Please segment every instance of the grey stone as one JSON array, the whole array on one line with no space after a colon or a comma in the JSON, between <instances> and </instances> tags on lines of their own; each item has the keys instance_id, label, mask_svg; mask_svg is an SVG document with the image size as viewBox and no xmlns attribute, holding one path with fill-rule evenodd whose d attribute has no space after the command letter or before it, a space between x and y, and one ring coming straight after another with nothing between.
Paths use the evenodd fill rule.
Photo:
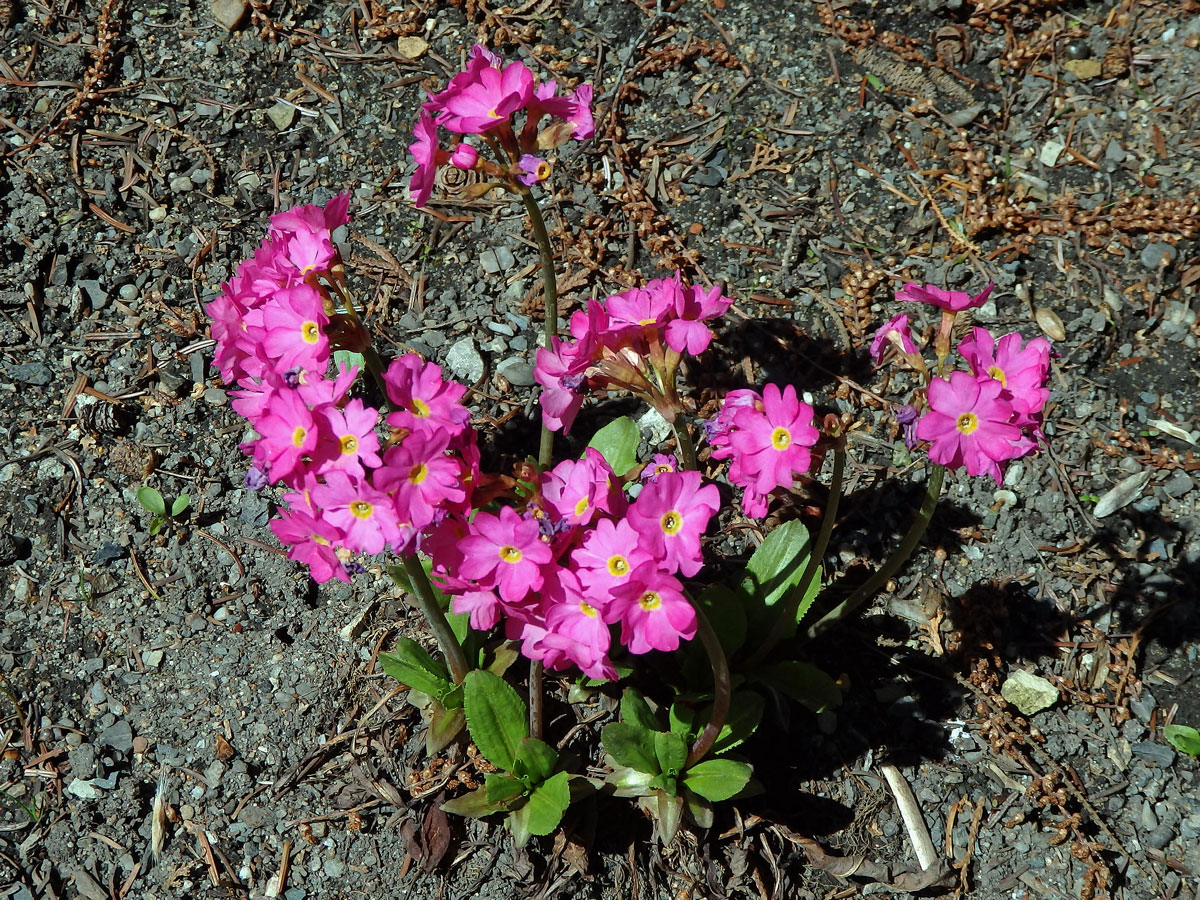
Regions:
<instances>
[{"instance_id":1,"label":"grey stone","mask_svg":"<svg viewBox=\"0 0 1200 900\"><path fill-rule=\"evenodd\" d=\"M120 720L102 731L97 738L97 743L101 746L107 746L119 752L126 753L132 748L133 736L131 726L127 721Z\"/></svg>"},{"instance_id":2,"label":"grey stone","mask_svg":"<svg viewBox=\"0 0 1200 900\"><path fill-rule=\"evenodd\" d=\"M340 879L345 874L345 863L336 859L326 859L323 866L325 875L334 879Z\"/></svg>"},{"instance_id":3,"label":"grey stone","mask_svg":"<svg viewBox=\"0 0 1200 900\"><path fill-rule=\"evenodd\" d=\"M1173 499L1177 499L1183 496L1193 489L1195 485L1193 480L1185 471L1176 471L1163 485L1163 489L1166 494Z\"/></svg>"},{"instance_id":4,"label":"grey stone","mask_svg":"<svg viewBox=\"0 0 1200 900\"><path fill-rule=\"evenodd\" d=\"M109 892L104 888L83 868L76 868L72 873L76 889L80 895L88 900L109 900Z\"/></svg>"},{"instance_id":5,"label":"grey stone","mask_svg":"<svg viewBox=\"0 0 1200 900\"><path fill-rule=\"evenodd\" d=\"M48 366L39 362L25 362L7 367L7 373L15 381L36 386L43 386L50 383L53 379L53 374Z\"/></svg>"},{"instance_id":6,"label":"grey stone","mask_svg":"<svg viewBox=\"0 0 1200 900\"><path fill-rule=\"evenodd\" d=\"M67 753L71 768L71 773L78 779L91 779L96 773L96 755L93 746L85 743Z\"/></svg>"},{"instance_id":7,"label":"grey stone","mask_svg":"<svg viewBox=\"0 0 1200 900\"><path fill-rule=\"evenodd\" d=\"M1157 242L1151 242L1142 251L1140 257L1141 264L1147 269L1154 270L1165 267L1173 262L1177 255L1177 249L1169 244Z\"/></svg>"},{"instance_id":8,"label":"grey stone","mask_svg":"<svg viewBox=\"0 0 1200 900\"><path fill-rule=\"evenodd\" d=\"M455 377L469 384L473 384L479 381L485 374L485 366L484 362L472 338L467 337L461 339L452 345L446 356L446 364Z\"/></svg>"},{"instance_id":9,"label":"grey stone","mask_svg":"<svg viewBox=\"0 0 1200 900\"><path fill-rule=\"evenodd\" d=\"M1174 829L1166 825L1161 825L1156 827L1145 835L1144 841L1147 846L1156 850L1162 850L1174 839Z\"/></svg>"},{"instance_id":10,"label":"grey stone","mask_svg":"<svg viewBox=\"0 0 1200 900\"><path fill-rule=\"evenodd\" d=\"M1172 747L1153 742L1139 742L1132 745L1132 751L1133 755L1162 768L1169 768L1174 762L1176 754Z\"/></svg>"},{"instance_id":11,"label":"grey stone","mask_svg":"<svg viewBox=\"0 0 1200 900\"><path fill-rule=\"evenodd\" d=\"M501 375L512 385L518 387L526 387L531 386L535 383L534 368L523 359L514 357L504 360L497 365L497 374Z\"/></svg>"}]
</instances>

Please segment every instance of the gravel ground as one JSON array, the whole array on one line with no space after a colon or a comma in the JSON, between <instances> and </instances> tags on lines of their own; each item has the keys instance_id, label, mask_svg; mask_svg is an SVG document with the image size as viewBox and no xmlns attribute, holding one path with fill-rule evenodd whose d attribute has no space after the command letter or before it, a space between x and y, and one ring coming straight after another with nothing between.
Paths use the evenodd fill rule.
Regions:
<instances>
[{"instance_id":1,"label":"gravel ground","mask_svg":"<svg viewBox=\"0 0 1200 900\"><path fill-rule=\"evenodd\" d=\"M961 897L1195 898L1200 870L1198 765L1162 739L1165 723L1200 724L1197 500L1200 177L1200 7L1192 0L765 3L539 0L495 11L477 0L396 4L238 0L165 4L0 2L0 314L0 739L0 898L233 897L848 897L915 887L921 870L883 772L894 765L907 781L947 872L928 891ZM748 746L766 793L729 806L712 829L658 851L639 816L615 803L582 809L565 836L514 852L501 828L440 822L433 810L457 782L445 759L423 760L421 723L374 664L395 634L421 634L416 613L375 565L349 585L316 586L279 552L267 527L273 498L242 489L244 429L215 373L201 305L258 244L270 212L351 191L350 274L370 303L385 348L425 353L475 388L479 421L504 420L489 453L522 454L529 438L539 259L519 210L503 199L461 204L447 184L426 213L408 202L406 146L424 86L441 87L477 39L564 82L596 84L597 140L559 154L550 209L567 305L681 267L692 280L724 282L737 304L697 375L702 400L733 385L785 379L862 422L830 573L882 555L908 520L911 472L865 352L871 332L892 314L891 291L908 279L997 290L976 321L1055 339L1048 451L1010 466L1004 485L954 478L921 554L860 623L831 635L814 657L847 686L845 704L820 716L786 709ZM1018 670L1051 680L1060 699L1031 717L1015 713L997 687ZM135 491L146 484L191 506L154 536ZM1099 519L1095 502L1116 487L1128 502Z\"/></svg>"}]
</instances>

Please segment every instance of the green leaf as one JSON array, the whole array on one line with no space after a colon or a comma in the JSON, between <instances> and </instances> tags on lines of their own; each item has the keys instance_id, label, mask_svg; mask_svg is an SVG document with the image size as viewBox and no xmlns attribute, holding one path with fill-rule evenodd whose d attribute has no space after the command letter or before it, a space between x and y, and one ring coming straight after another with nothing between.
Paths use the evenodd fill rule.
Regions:
<instances>
[{"instance_id":1,"label":"green leaf","mask_svg":"<svg viewBox=\"0 0 1200 900\"><path fill-rule=\"evenodd\" d=\"M498 811L503 807L491 802L487 799L486 788L481 787L469 793L446 802L440 807L445 812L472 818L480 818Z\"/></svg>"},{"instance_id":2,"label":"green leaf","mask_svg":"<svg viewBox=\"0 0 1200 900\"><path fill-rule=\"evenodd\" d=\"M655 751L655 731L627 723L610 723L602 728L602 743L604 748L617 763L651 775L658 775L661 771Z\"/></svg>"},{"instance_id":3,"label":"green leaf","mask_svg":"<svg viewBox=\"0 0 1200 900\"><path fill-rule=\"evenodd\" d=\"M532 835L545 835L551 833L559 824L570 803L569 773L559 772L535 788L529 796L528 801L522 809L527 810L527 828Z\"/></svg>"},{"instance_id":4,"label":"green leaf","mask_svg":"<svg viewBox=\"0 0 1200 900\"><path fill-rule=\"evenodd\" d=\"M399 637L392 653L382 653L379 657L380 665L386 673L402 683L441 700L447 694L455 688L443 663L433 659L423 647L408 638Z\"/></svg>"},{"instance_id":5,"label":"green leaf","mask_svg":"<svg viewBox=\"0 0 1200 900\"><path fill-rule=\"evenodd\" d=\"M753 680L773 688L803 705L813 712L818 713L840 705L842 698L841 690L831 676L813 665L789 659L758 670L751 676Z\"/></svg>"},{"instance_id":6,"label":"green leaf","mask_svg":"<svg viewBox=\"0 0 1200 900\"><path fill-rule=\"evenodd\" d=\"M714 820L713 808L710 803L691 790L685 790L682 795L688 812L692 819L699 828L711 828Z\"/></svg>"},{"instance_id":7,"label":"green leaf","mask_svg":"<svg viewBox=\"0 0 1200 900\"><path fill-rule=\"evenodd\" d=\"M663 773L672 776L678 775L686 763L688 752L688 744L681 735L671 732L654 732L654 739L655 754L660 768Z\"/></svg>"},{"instance_id":8,"label":"green leaf","mask_svg":"<svg viewBox=\"0 0 1200 900\"><path fill-rule=\"evenodd\" d=\"M670 796L660 791L643 806L649 809L658 822L660 840L665 846L669 846L673 841L681 824L684 805L682 797Z\"/></svg>"},{"instance_id":9,"label":"green leaf","mask_svg":"<svg viewBox=\"0 0 1200 900\"><path fill-rule=\"evenodd\" d=\"M486 671L476 670L467 674L464 684L464 702L468 726L472 739L485 759L502 770L512 771L521 740L529 736L526 706L514 688L501 678Z\"/></svg>"},{"instance_id":10,"label":"green leaf","mask_svg":"<svg viewBox=\"0 0 1200 900\"><path fill-rule=\"evenodd\" d=\"M649 705L642 695L633 688L626 688L622 695L620 706L620 721L652 731L657 731L661 727Z\"/></svg>"},{"instance_id":11,"label":"green leaf","mask_svg":"<svg viewBox=\"0 0 1200 900\"><path fill-rule=\"evenodd\" d=\"M596 432L588 446L599 450L617 476L625 475L637 462L637 452L640 441L640 433L635 422L630 417L620 417L609 423Z\"/></svg>"},{"instance_id":12,"label":"green leaf","mask_svg":"<svg viewBox=\"0 0 1200 900\"><path fill-rule=\"evenodd\" d=\"M558 753L554 748L537 738L527 737L520 742L514 764L513 773L533 784L539 784L549 778L558 760Z\"/></svg>"},{"instance_id":13,"label":"green leaf","mask_svg":"<svg viewBox=\"0 0 1200 900\"><path fill-rule=\"evenodd\" d=\"M1180 725L1169 725L1164 728L1164 737L1179 751L1194 757L1200 757L1200 732L1195 727Z\"/></svg>"},{"instance_id":14,"label":"green leaf","mask_svg":"<svg viewBox=\"0 0 1200 900\"><path fill-rule=\"evenodd\" d=\"M429 710L429 720L426 735L426 752L428 756L433 756L450 744L462 730L466 723L465 715L460 703L457 708L448 708L432 698ZM459 690L453 693L460 694Z\"/></svg>"},{"instance_id":15,"label":"green leaf","mask_svg":"<svg viewBox=\"0 0 1200 900\"><path fill-rule=\"evenodd\" d=\"M136 497L140 505L148 512L156 516L166 516L166 506L163 497L159 491L151 487L143 486L137 490Z\"/></svg>"},{"instance_id":16,"label":"green leaf","mask_svg":"<svg viewBox=\"0 0 1200 900\"><path fill-rule=\"evenodd\" d=\"M683 777L685 787L707 800L717 802L731 798L740 792L748 782L752 773L752 767L745 763L727 759L702 760L687 771Z\"/></svg>"},{"instance_id":17,"label":"green leaf","mask_svg":"<svg viewBox=\"0 0 1200 900\"><path fill-rule=\"evenodd\" d=\"M189 508L190 504L190 495L185 493L177 497L171 506L170 515L174 517L178 516Z\"/></svg>"},{"instance_id":18,"label":"green leaf","mask_svg":"<svg viewBox=\"0 0 1200 900\"><path fill-rule=\"evenodd\" d=\"M777 527L757 549L747 564L746 573L739 590L746 603L749 620L760 628L764 627L774 619L765 613L787 597L798 584L808 562L811 540L807 528L796 519ZM820 577L814 577L798 609L797 623L811 605L820 589ZM790 638L795 632L795 621L784 632L784 638Z\"/></svg>"},{"instance_id":19,"label":"green leaf","mask_svg":"<svg viewBox=\"0 0 1200 900\"><path fill-rule=\"evenodd\" d=\"M358 366L361 373L365 365L364 358L362 354L353 351L345 350L335 350L331 355L333 363L339 367L343 366L347 368L354 366Z\"/></svg>"},{"instance_id":20,"label":"green leaf","mask_svg":"<svg viewBox=\"0 0 1200 900\"><path fill-rule=\"evenodd\" d=\"M876 90L882 92L886 90L884 84L880 78L872 73L867 73L866 76L868 83Z\"/></svg>"},{"instance_id":21,"label":"green leaf","mask_svg":"<svg viewBox=\"0 0 1200 900\"><path fill-rule=\"evenodd\" d=\"M156 535L160 532L165 521L162 517L156 516L151 521L148 530L150 535Z\"/></svg>"},{"instance_id":22,"label":"green leaf","mask_svg":"<svg viewBox=\"0 0 1200 900\"><path fill-rule=\"evenodd\" d=\"M702 591L696 599L716 632L727 657L732 658L745 642L747 631L747 620L746 609L731 589L721 584L714 584Z\"/></svg>"},{"instance_id":23,"label":"green leaf","mask_svg":"<svg viewBox=\"0 0 1200 900\"><path fill-rule=\"evenodd\" d=\"M752 691L740 691L733 694L728 715L710 751L715 755L720 755L739 745L754 733L761 721L765 705L762 695ZM680 735L688 742L694 741L711 717L712 703L700 708L677 703L670 708L670 726L672 731Z\"/></svg>"},{"instance_id":24,"label":"green leaf","mask_svg":"<svg viewBox=\"0 0 1200 900\"><path fill-rule=\"evenodd\" d=\"M525 785L517 778L507 774L499 773L486 773L485 778L485 790L488 801L497 806L504 806L514 799L523 795L526 790Z\"/></svg>"}]
</instances>

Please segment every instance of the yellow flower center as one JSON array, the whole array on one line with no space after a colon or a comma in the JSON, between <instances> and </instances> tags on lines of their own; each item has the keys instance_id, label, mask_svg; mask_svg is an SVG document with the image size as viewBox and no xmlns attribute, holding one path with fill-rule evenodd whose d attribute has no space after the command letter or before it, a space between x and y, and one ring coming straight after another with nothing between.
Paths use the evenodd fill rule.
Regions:
<instances>
[{"instance_id":1,"label":"yellow flower center","mask_svg":"<svg viewBox=\"0 0 1200 900\"><path fill-rule=\"evenodd\" d=\"M504 562L512 564L520 562L523 556L521 550L511 545L505 545L499 549L499 558Z\"/></svg>"},{"instance_id":2,"label":"yellow flower center","mask_svg":"<svg viewBox=\"0 0 1200 900\"><path fill-rule=\"evenodd\" d=\"M1006 374L1002 368L994 364L988 369L988 375L995 380L999 381L1003 387L1007 387Z\"/></svg>"},{"instance_id":3,"label":"yellow flower center","mask_svg":"<svg viewBox=\"0 0 1200 900\"><path fill-rule=\"evenodd\" d=\"M321 545L326 546L330 546L329 541L316 533L312 533L310 536L313 541Z\"/></svg>"},{"instance_id":4,"label":"yellow flower center","mask_svg":"<svg viewBox=\"0 0 1200 900\"><path fill-rule=\"evenodd\" d=\"M670 511L661 516L660 525L663 531L668 535L674 535L681 529L683 522L682 518L677 511Z\"/></svg>"},{"instance_id":5,"label":"yellow flower center","mask_svg":"<svg viewBox=\"0 0 1200 900\"><path fill-rule=\"evenodd\" d=\"M412 467L408 476L408 480L413 484L421 484L426 478L428 474L427 466L423 463L418 463Z\"/></svg>"},{"instance_id":6,"label":"yellow flower center","mask_svg":"<svg viewBox=\"0 0 1200 900\"><path fill-rule=\"evenodd\" d=\"M314 344L319 340L320 334L320 330L318 324L314 321L305 321L301 328L301 335L303 341L310 344Z\"/></svg>"},{"instance_id":7,"label":"yellow flower center","mask_svg":"<svg viewBox=\"0 0 1200 900\"><path fill-rule=\"evenodd\" d=\"M357 436L352 434L341 436L339 443L341 453L346 454L354 454L358 452L359 442Z\"/></svg>"},{"instance_id":8,"label":"yellow flower center","mask_svg":"<svg viewBox=\"0 0 1200 900\"><path fill-rule=\"evenodd\" d=\"M607 568L611 575L618 577L623 577L629 573L629 564L625 557L618 554L609 558L607 562Z\"/></svg>"},{"instance_id":9,"label":"yellow flower center","mask_svg":"<svg viewBox=\"0 0 1200 900\"><path fill-rule=\"evenodd\" d=\"M430 408L421 399L413 397L412 402L412 410L413 414L419 417L428 417L430 414Z\"/></svg>"},{"instance_id":10,"label":"yellow flower center","mask_svg":"<svg viewBox=\"0 0 1200 900\"><path fill-rule=\"evenodd\" d=\"M303 427L297 427L293 434L292 442L294 446L298 448L303 446L307 436L307 430Z\"/></svg>"},{"instance_id":11,"label":"yellow flower center","mask_svg":"<svg viewBox=\"0 0 1200 900\"><path fill-rule=\"evenodd\" d=\"M781 451L786 449L790 446L791 440L791 436L789 431L782 427L778 427L772 432L771 439L771 443L774 448Z\"/></svg>"},{"instance_id":12,"label":"yellow flower center","mask_svg":"<svg viewBox=\"0 0 1200 900\"><path fill-rule=\"evenodd\" d=\"M373 504L364 500L355 500L349 506L349 510L356 518L364 520L370 518L373 512Z\"/></svg>"},{"instance_id":13,"label":"yellow flower center","mask_svg":"<svg viewBox=\"0 0 1200 900\"><path fill-rule=\"evenodd\" d=\"M488 111L487 116L490 118L497 119L502 118L494 107Z\"/></svg>"},{"instance_id":14,"label":"yellow flower center","mask_svg":"<svg viewBox=\"0 0 1200 900\"><path fill-rule=\"evenodd\" d=\"M957 430L964 434L969 435L977 429L979 423L977 416L973 413L970 412L961 414L957 419L956 424Z\"/></svg>"},{"instance_id":15,"label":"yellow flower center","mask_svg":"<svg viewBox=\"0 0 1200 900\"><path fill-rule=\"evenodd\" d=\"M580 611L589 617L596 618L598 614L597 610L585 601L581 600L579 604Z\"/></svg>"},{"instance_id":16,"label":"yellow flower center","mask_svg":"<svg viewBox=\"0 0 1200 900\"><path fill-rule=\"evenodd\" d=\"M657 609L663 604L660 595L654 591L647 591L639 598L638 602L641 608L646 611L651 611Z\"/></svg>"}]
</instances>

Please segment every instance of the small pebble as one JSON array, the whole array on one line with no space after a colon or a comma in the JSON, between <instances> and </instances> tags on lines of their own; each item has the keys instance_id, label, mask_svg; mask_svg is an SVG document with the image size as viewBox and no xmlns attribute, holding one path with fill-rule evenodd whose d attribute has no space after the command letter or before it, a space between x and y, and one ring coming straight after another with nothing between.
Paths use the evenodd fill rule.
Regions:
<instances>
[{"instance_id":1,"label":"small pebble","mask_svg":"<svg viewBox=\"0 0 1200 900\"><path fill-rule=\"evenodd\" d=\"M1168 768L1175 762L1176 752L1169 746L1153 742L1142 741L1132 745L1132 751L1133 755L1162 768Z\"/></svg>"},{"instance_id":2,"label":"small pebble","mask_svg":"<svg viewBox=\"0 0 1200 900\"><path fill-rule=\"evenodd\" d=\"M1148 847L1157 850L1162 850L1174 839L1174 829L1166 825L1159 825L1145 835L1145 842Z\"/></svg>"},{"instance_id":3,"label":"small pebble","mask_svg":"<svg viewBox=\"0 0 1200 900\"><path fill-rule=\"evenodd\" d=\"M1152 242L1145 247L1141 253L1140 258L1141 263L1146 269L1155 270L1169 266L1177 256L1177 251L1175 247L1169 244L1157 242Z\"/></svg>"}]
</instances>

